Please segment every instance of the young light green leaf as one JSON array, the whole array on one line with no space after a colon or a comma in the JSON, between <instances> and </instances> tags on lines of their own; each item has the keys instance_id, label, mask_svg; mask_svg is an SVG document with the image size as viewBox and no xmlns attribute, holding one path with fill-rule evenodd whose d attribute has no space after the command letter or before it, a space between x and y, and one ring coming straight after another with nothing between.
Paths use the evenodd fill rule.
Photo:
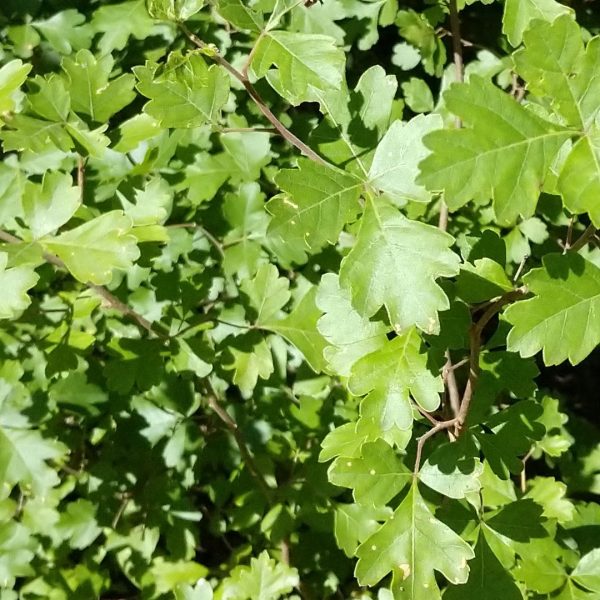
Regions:
<instances>
[{"instance_id":1,"label":"young light green leaf","mask_svg":"<svg viewBox=\"0 0 600 600\"><path fill-rule=\"evenodd\" d=\"M369 173L369 181L373 187L388 194L393 199L402 205L407 201L428 202L431 198L431 194L421 185L415 182L419 173L418 164L431 153L425 148L422 140L425 135L443 126L443 122L440 116L432 114L425 116L417 116L407 123L397 121L393 123L377 147Z\"/></svg>"},{"instance_id":2,"label":"young light green leaf","mask_svg":"<svg viewBox=\"0 0 600 600\"><path fill-rule=\"evenodd\" d=\"M229 577L224 580L220 589L221 593L219 597L223 600L277 600L292 591L294 587L298 585L299 579L296 569L277 562L269 557L268 552L264 551L256 558L251 558L250 567L240 566L233 569Z\"/></svg>"},{"instance_id":3,"label":"young light green leaf","mask_svg":"<svg viewBox=\"0 0 600 600\"><path fill-rule=\"evenodd\" d=\"M255 323L260 326L276 317L278 312L283 308L290 298L289 285L289 280L280 276L277 267L271 264L265 264L260 267L255 277L251 280L247 280L242 283L241 289L248 297L252 306L256 311Z\"/></svg>"},{"instance_id":4,"label":"young light green leaf","mask_svg":"<svg viewBox=\"0 0 600 600\"><path fill-rule=\"evenodd\" d=\"M54 232L61 226L68 222L79 206L81 201L81 192L77 186L73 186L71 176L60 172L48 172L44 175L41 185L28 181L26 185L22 202L26 220L35 240Z\"/></svg>"},{"instance_id":5,"label":"young light green leaf","mask_svg":"<svg viewBox=\"0 0 600 600\"><path fill-rule=\"evenodd\" d=\"M273 360L271 351L265 339L262 337L251 333L244 336L236 336L235 346L229 347L229 352L232 357L232 362L223 365L224 370L234 370L233 383L237 385L245 396L250 395L256 386L259 377L262 379L268 379L274 371Z\"/></svg>"},{"instance_id":6,"label":"young light green leaf","mask_svg":"<svg viewBox=\"0 0 600 600\"><path fill-rule=\"evenodd\" d=\"M549 519L555 519L560 523L568 523L573 520L575 513L575 506L572 502L565 498L567 491L567 486L563 483L551 477L535 477L527 482L529 489L524 497L530 498L535 502L543 507L543 511L542 516Z\"/></svg>"},{"instance_id":7,"label":"young light green leaf","mask_svg":"<svg viewBox=\"0 0 600 600\"><path fill-rule=\"evenodd\" d=\"M436 280L440 277L452 277L458 273L459 257L449 249L453 242L452 237L432 226L408 219L391 206L369 200L361 224L356 245L344 259L340 271L340 283L342 287L351 291L353 304L360 314L370 317L385 305L392 326L398 331L404 330L414 325L427 333L436 334L440 331L438 312L450 308L448 299Z\"/></svg>"},{"instance_id":8,"label":"young light green leaf","mask_svg":"<svg viewBox=\"0 0 600 600\"><path fill-rule=\"evenodd\" d=\"M476 259L473 264L467 262L461 266L461 271L457 281L457 293L460 298L468 303L478 303L486 301L501 295L513 289L513 285L508 277L504 268L494 260L485 257L480 259Z\"/></svg>"},{"instance_id":9,"label":"young light green leaf","mask_svg":"<svg viewBox=\"0 0 600 600\"><path fill-rule=\"evenodd\" d=\"M348 557L353 557L357 547L362 542L376 531L379 527L381 523L391 516L392 510L388 507L374 507L355 504L337 504L334 516L334 531L336 539L338 545Z\"/></svg>"},{"instance_id":10,"label":"young light green leaf","mask_svg":"<svg viewBox=\"0 0 600 600\"><path fill-rule=\"evenodd\" d=\"M143 39L149 36L154 28L154 23L148 14L145 4L145 0L132 0L125 2L100 6L94 13L91 25L93 30L102 34L98 44L102 55L110 54L114 50L120 50L124 48L131 36L139 40Z\"/></svg>"},{"instance_id":11,"label":"young light green leaf","mask_svg":"<svg viewBox=\"0 0 600 600\"><path fill-rule=\"evenodd\" d=\"M0 296L0 319L17 319L32 301L26 292L37 283L39 277L31 267L25 266L12 267L7 269L8 254L4 252L0 252L0 289L4 291Z\"/></svg>"},{"instance_id":12,"label":"young light green leaf","mask_svg":"<svg viewBox=\"0 0 600 600\"><path fill-rule=\"evenodd\" d=\"M354 364L348 384L350 391L357 396L370 393L364 402L376 406L382 429L387 430L394 426L405 430L412 426L412 408L410 402L410 396L424 409L430 412L436 409L440 402L440 393L443 389L441 378L433 374L428 367L426 354L421 351L422 341L416 329L412 328L387 343L378 350L362 358Z\"/></svg>"},{"instance_id":13,"label":"young light green leaf","mask_svg":"<svg viewBox=\"0 0 600 600\"><path fill-rule=\"evenodd\" d=\"M583 556L571 574L572 579L589 591L600 593L600 549L594 549Z\"/></svg>"},{"instance_id":14,"label":"young light green leaf","mask_svg":"<svg viewBox=\"0 0 600 600\"><path fill-rule=\"evenodd\" d=\"M213 600L213 591L209 582L202 578L198 581L194 587L186 584L180 584L174 589L175 600Z\"/></svg>"},{"instance_id":15,"label":"young light green leaf","mask_svg":"<svg viewBox=\"0 0 600 600\"><path fill-rule=\"evenodd\" d=\"M359 117L366 128L370 130L374 129L382 133L387 129L394 100L398 85L395 75L386 75L385 71L380 65L375 65L362 74L355 88L355 97L360 98L360 106Z\"/></svg>"},{"instance_id":16,"label":"young light green leaf","mask_svg":"<svg viewBox=\"0 0 600 600\"><path fill-rule=\"evenodd\" d=\"M202 56L196 53L184 55L178 52L172 52L163 66L150 62L133 69L138 80L137 89L150 100L144 107L145 112L156 119L163 127L184 128L192 128L216 121L229 95L229 81L226 72L216 65L208 66Z\"/></svg>"},{"instance_id":17,"label":"young light green leaf","mask_svg":"<svg viewBox=\"0 0 600 600\"><path fill-rule=\"evenodd\" d=\"M15 109L15 94L20 87L25 81L29 72L32 68L30 64L24 64L21 60L15 59L8 62L0 68L0 127L3 122L1 116Z\"/></svg>"},{"instance_id":18,"label":"young light green leaf","mask_svg":"<svg viewBox=\"0 0 600 600\"><path fill-rule=\"evenodd\" d=\"M530 217L534 212L543 182L559 149L572 133L556 124L545 121L518 103L510 96L480 77L472 76L467 84L455 84L443 95L448 109L464 121L466 128L435 131L426 136L424 143L432 152L420 165L421 173L420 181L430 190L444 190L446 203L454 211L471 200L483 200L493 198L497 223L511 225L519 216Z\"/></svg>"},{"instance_id":19,"label":"young light green leaf","mask_svg":"<svg viewBox=\"0 0 600 600\"><path fill-rule=\"evenodd\" d=\"M274 197L267 205L267 209L273 216L267 232L268 239L279 257L286 262L305 263L308 255L316 253L326 245L336 243L345 224L355 218L360 209L359 201L362 185L361 181L349 174L320 165L306 159L300 159L298 169L286 169L279 172L275 179L276 183L284 193Z\"/></svg>"},{"instance_id":20,"label":"young light green leaf","mask_svg":"<svg viewBox=\"0 0 600 600\"><path fill-rule=\"evenodd\" d=\"M252 71L257 78L266 77L270 85L281 95L293 105L297 105L303 102L319 100L314 90L324 91L339 88L344 80L345 55L342 49L335 46L335 40L325 35L279 31L268 31L260 40L255 49L251 65ZM274 64L277 70L271 69Z\"/></svg>"},{"instance_id":21,"label":"young light green leaf","mask_svg":"<svg viewBox=\"0 0 600 600\"><path fill-rule=\"evenodd\" d=\"M510 43L515 47L521 44L524 32L528 29L534 19L540 19L550 21L563 14L572 14L571 9L555 0L506 0L504 9L503 22L503 31L506 35Z\"/></svg>"},{"instance_id":22,"label":"young light green leaf","mask_svg":"<svg viewBox=\"0 0 600 600\"><path fill-rule=\"evenodd\" d=\"M464 436L459 441L443 444L434 450L420 470L419 479L429 487L448 497L460 499L480 490L481 486L480 478L483 471L483 466L478 457L478 451L474 444L468 442Z\"/></svg>"},{"instance_id":23,"label":"young light green leaf","mask_svg":"<svg viewBox=\"0 0 600 600\"><path fill-rule=\"evenodd\" d=\"M202 9L204 5L204 0L146 0L146 4L148 12L153 19L173 21L178 22L185 21Z\"/></svg>"},{"instance_id":24,"label":"young light green leaf","mask_svg":"<svg viewBox=\"0 0 600 600\"><path fill-rule=\"evenodd\" d=\"M70 54L74 50L78 50L89 46L93 33L92 29L86 21L85 16L75 9L69 9L55 13L47 19L33 21L32 25L44 36L57 52L66 55Z\"/></svg>"},{"instance_id":25,"label":"young light green leaf","mask_svg":"<svg viewBox=\"0 0 600 600\"><path fill-rule=\"evenodd\" d=\"M317 325L320 332L331 345L327 346L324 351L324 356L335 374L348 378L353 364L362 357L382 347L386 342L387 327L382 322L372 322L360 315L352 305L349 292L339 286L339 276L327 272L320 280L316 301L318 308L324 312Z\"/></svg>"},{"instance_id":26,"label":"young light green leaf","mask_svg":"<svg viewBox=\"0 0 600 600\"><path fill-rule=\"evenodd\" d=\"M61 65L68 78L72 110L88 115L95 122L104 123L113 115L132 102L135 97L133 89L135 80L132 74L124 74L109 82L109 78L114 66L114 59L109 54L97 60L89 50L80 50L74 58L66 57Z\"/></svg>"},{"instance_id":27,"label":"young light green leaf","mask_svg":"<svg viewBox=\"0 0 600 600\"><path fill-rule=\"evenodd\" d=\"M441 598L434 571L440 572L453 584L466 583L470 571L467 562L475 556L470 546L445 524L435 518L420 495L417 485L413 484L408 494L389 520L376 532L361 544L356 553L359 558L355 572L360 585L375 585L392 570L394 574L394 591L398 597L414 600L436 600Z\"/></svg>"},{"instance_id":28,"label":"young light green leaf","mask_svg":"<svg viewBox=\"0 0 600 600\"><path fill-rule=\"evenodd\" d=\"M524 357L532 356L542 350L545 365L556 365L568 359L573 365L581 362L600 342L600 268L577 254L570 253L566 255L549 254L543 258L543 267L531 270L524 278L524 282L535 297L512 304L505 312L505 317L513 326L507 340L509 350L518 352Z\"/></svg>"},{"instance_id":29,"label":"young light green leaf","mask_svg":"<svg viewBox=\"0 0 600 600\"><path fill-rule=\"evenodd\" d=\"M383 440L377 440L376 442L364 444L361 449L361 456L357 458L340 457L336 459L329 468L328 473L330 482L341 487L346 487L353 490L353 496L356 502L362 505L380 507L384 506L401 491L412 480L413 474L403 464L401 459L391 447Z\"/></svg>"},{"instance_id":30,"label":"young light green leaf","mask_svg":"<svg viewBox=\"0 0 600 600\"><path fill-rule=\"evenodd\" d=\"M34 493L43 495L60 482L57 472L46 463L50 460L59 460L68 450L63 444L51 439L44 438L36 429L23 429L0 426L0 474L4 483L11 487L17 484L31 486Z\"/></svg>"},{"instance_id":31,"label":"young light green leaf","mask_svg":"<svg viewBox=\"0 0 600 600\"><path fill-rule=\"evenodd\" d=\"M216 8L217 12L225 19L235 27L244 30L256 32L261 32L264 28L264 19L261 13L249 6L242 0L218 0Z\"/></svg>"},{"instance_id":32,"label":"young light green leaf","mask_svg":"<svg viewBox=\"0 0 600 600\"><path fill-rule=\"evenodd\" d=\"M282 320L269 320L262 323L263 328L280 334L295 346L303 355L313 370L318 373L323 371L326 367L323 352L327 343L317 329L317 322L321 314L315 303L317 290L316 286L310 288L290 314Z\"/></svg>"},{"instance_id":33,"label":"young light green leaf","mask_svg":"<svg viewBox=\"0 0 600 600\"><path fill-rule=\"evenodd\" d=\"M558 111L569 124L580 129L587 128L599 110L596 100L600 91L600 66L597 61L600 54L600 38L595 38L584 47L581 29L569 15L558 17L552 24L546 21L534 21L532 27L524 35L525 48L515 53L514 60L519 75L526 80L528 88L532 93L549 98Z\"/></svg>"},{"instance_id":34,"label":"young light green leaf","mask_svg":"<svg viewBox=\"0 0 600 600\"><path fill-rule=\"evenodd\" d=\"M410 80L402 84L402 89L406 103L411 110L416 113L420 113L431 112L434 107L434 100L433 95L429 87L425 81L416 77L412 77Z\"/></svg>"},{"instance_id":35,"label":"young light green leaf","mask_svg":"<svg viewBox=\"0 0 600 600\"><path fill-rule=\"evenodd\" d=\"M57 255L76 279L84 283L90 283L101 285L109 283L114 269L128 269L139 256L139 251L136 244L136 239L131 233L131 220L120 211L112 211L103 214L73 229L63 233L56 237L43 239L43 246L49 251Z\"/></svg>"},{"instance_id":36,"label":"young light green leaf","mask_svg":"<svg viewBox=\"0 0 600 600\"><path fill-rule=\"evenodd\" d=\"M563 165L558 182L558 188L562 196L565 207L574 214L588 213L590 219L596 227L600 227L600 208L597 201L600 190L600 127L594 125L576 142Z\"/></svg>"}]
</instances>

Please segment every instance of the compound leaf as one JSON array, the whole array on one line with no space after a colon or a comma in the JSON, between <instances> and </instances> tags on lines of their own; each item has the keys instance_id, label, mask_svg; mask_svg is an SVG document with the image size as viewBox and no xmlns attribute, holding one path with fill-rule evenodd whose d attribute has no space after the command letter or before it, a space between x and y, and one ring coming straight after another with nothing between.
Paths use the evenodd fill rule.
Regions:
<instances>
[{"instance_id":1,"label":"compound leaf","mask_svg":"<svg viewBox=\"0 0 600 600\"><path fill-rule=\"evenodd\" d=\"M573 364L577 364L587 357L600 341L600 268L577 254L570 253L566 255L550 254L543 258L543 267L531 270L524 278L524 282L535 297L512 304L505 312L505 317L513 326L508 335L508 350L519 352L524 357L532 356L542 349L545 365L556 365L568 359Z\"/></svg>"},{"instance_id":2,"label":"compound leaf","mask_svg":"<svg viewBox=\"0 0 600 600\"><path fill-rule=\"evenodd\" d=\"M406 497L390 518L381 528L361 544L356 553L359 558L355 572L360 585L374 585L390 572L394 572L394 587L395 597L416 600L432 600L441 598L434 571L442 573L451 583L458 584L466 582L470 571L466 562L474 557L474 552L468 544L446 525L435 518L420 495L417 485L413 484Z\"/></svg>"},{"instance_id":3,"label":"compound leaf","mask_svg":"<svg viewBox=\"0 0 600 600\"><path fill-rule=\"evenodd\" d=\"M272 87L294 106L303 102L319 100L314 90L323 91L340 88L344 80L345 55L342 49L335 46L335 40L327 35L291 32L275 30L269 31L261 37L253 56L251 67L256 77L261 78L265 76ZM271 69L274 64L278 69Z\"/></svg>"},{"instance_id":4,"label":"compound leaf","mask_svg":"<svg viewBox=\"0 0 600 600\"><path fill-rule=\"evenodd\" d=\"M539 19L551 21L557 17L564 14L572 14L572 11L566 6L554 0L506 0L505 5L503 19L503 31L507 36L509 41L513 46L517 46L521 44L524 32L528 29L531 23L535 19Z\"/></svg>"},{"instance_id":5,"label":"compound leaf","mask_svg":"<svg viewBox=\"0 0 600 600\"><path fill-rule=\"evenodd\" d=\"M382 322L372 322L360 315L352 305L350 293L339 285L339 278L336 274L326 273L321 279L319 286L316 300L318 308L324 312L317 325L320 332L330 344L324 349L324 356L334 372L341 376L349 376L353 364L362 357L382 347L387 341L386 334L387 328Z\"/></svg>"},{"instance_id":6,"label":"compound leaf","mask_svg":"<svg viewBox=\"0 0 600 600\"><path fill-rule=\"evenodd\" d=\"M195 52L184 56L178 52L171 52L165 65L147 62L145 66L135 67L134 72L138 80L137 89L150 100L144 107L145 112L156 119L163 127L182 128L191 128L216 121L224 104L227 100L229 92L229 82L226 72L216 65L207 66L204 58Z\"/></svg>"},{"instance_id":7,"label":"compound leaf","mask_svg":"<svg viewBox=\"0 0 600 600\"><path fill-rule=\"evenodd\" d=\"M474 75L467 84L454 84L444 95L448 109L464 121L466 128L435 131L426 136L424 145L433 152L421 164L421 181L430 190L444 190L446 202L452 211L472 200L481 201L492 197L497 223L510 226L520 215L526 218L533 215L543 182L559 149L572 133L558 125L542 119L487 81Z\"/></svg>"},{"instance_id":8,"label":"compound leaf","mask_svg":"<svg viewBox=\"0 0 600 600\"><path fill-rule=\"evenodd\" d=\"M340 285L351 291L353 304L360 314L369 317L375 314L382 306L386 307L390 321L397 332L415 325L425 332L435 334L439 333L439 321L438 312L449 308L448 298L436 281L439 277L452 277L458 273L459 257L449 249L453 241L452 237L432 226L408 219L391 206L369 200L361 222L356 245L344 259L340 271Z\"/></svg>"},{"instance_id":9,"label":"compound leaf","mask_svg":"<svg viewBox=\"0 0 600 600\"><path fill-rule=\"evenodd\" d=\"M298 169L286 169L279 172L274 180L283 192L268 202L267 209L273 217L266 233L277 255L287 262L304 263L307 259L307 254L314 254L325 246L336 242L345 224L355 218L360 209L359 200L362 182L351 175L316 163L307 159L300 159Z\"/></svg>"},{"instance_id":10,"label":"compound leaf","mask_svg":"<svg viewBox=\"0 0 600 600\"><path fill-rule=\"evenodd\" d=\"M103 214L73 229L52 238L43 239L43 246L60 258L75 278L84 283L92 283L98 285L103 285L109 283L114 269L128 269L139 256L139 251L136 244L136 239L131 233L131 220L120 211L112 211Z\"/></svg>"}]
</instances>

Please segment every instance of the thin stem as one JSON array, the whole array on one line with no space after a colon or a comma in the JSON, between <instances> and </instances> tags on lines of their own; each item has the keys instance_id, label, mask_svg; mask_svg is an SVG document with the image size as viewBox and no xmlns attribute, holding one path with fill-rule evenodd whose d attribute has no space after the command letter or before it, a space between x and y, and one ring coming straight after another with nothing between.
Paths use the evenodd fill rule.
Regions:
<instances>
[{"instance_id":1,"label":"thin stem","mask_svg":"<svg viewBox=\"0 0 600 600\"><path fill-rule=\"evenodd\" d=\"M185 24L179 22L179 27L192 43L202 50L207 50L207 56L226 70L243 85L249 95L263 114L271 123L281 136L298 149L303 154L308 158L320 164L329 166L328 163L284 126L268 107L260 95L244 74L233 67L223 56L216 52L187 28Z\"/></svg>"},{"instance_id":2,"label":"thin stem","mask_svg":"<svg viewBox=\"0 0 600 600\"><path fill-rule=\"evenodd\" d=\"M594 225L590 224L583 233L568 249L573 252L577 252L581 249L593 238L597 231L597 229Z\"/></svg>"},{"instance_id":3,"label":"thin stem","mask_svg":"<svg viewBox=\"0 0 600 600\"><path fill-rule=\"evenodd\" d=\"M468 416L469 410L480 372L479 361L481 349L481 338L484 328L489 322L505 305L522 297L528 291L526 287L521 287L507 293L491 304L475 324L471 327L470 334L471 344L469 362L469 378L466 385L457 415L450 420L439 422L431 429L418 439L414 471L415 478L418 473L420 465L423 447L426 441L440 431L453 428L455 437L459 436L464 430L464 424Z\"/></svg>"},{"instance_id":4,"label":"thin stem","mask_svg":"<svg viewBox=\"0 0 600 600\"><path fill-rule=\"evenodd\" d=\"M147 319L120 300L113 294L104 287L96 284L88 283L87 287L102 297L107 306L134 320L139 326L158 338L164 338L168 337L167 333L158 331ZM62 270L68 270L63 261L59 257L44 251L43 256L44 260ZM4 231L0 230L0 239L8 243L13 244L23 243L23 240Z\"/></svg>"},{"instance_id":5,"label":"thin stem","mask_svg":"<svg viewBox=\"0 0 600 600\"><path fill-rule=\"evenodd\" d=\"M246 443L245 439L236 422L219 402L217 395L210 381L205 380L206 391L205 395L208 405L222 422L232 435L240 452L242 458L251 475L255 480L268 503L272 504L271 489L257 465Z\"/></svg>"},{"instance_id":6,"label":"thin stem","mask_svg":"<svg viewBox=\"0 0 600 600\"><path fill-rule=\"evenodd\" d=\"M443 376L444 382L448 390L448 397L453 416L455 417L459 414L460 406L460 396L456 379L454 366L453 366L449 350L447 350L445 354L447 361L443 371Z\"/></svg>"}]
</instances>

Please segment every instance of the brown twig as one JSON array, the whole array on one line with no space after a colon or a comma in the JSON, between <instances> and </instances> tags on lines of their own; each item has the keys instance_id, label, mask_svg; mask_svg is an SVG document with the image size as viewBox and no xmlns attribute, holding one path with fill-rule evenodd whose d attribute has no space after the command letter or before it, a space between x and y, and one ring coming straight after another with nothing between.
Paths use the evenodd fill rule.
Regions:
<instances>
[{"instance_id":1,"label":"brown twig","mask_svg":"<svg viewBox=\"0 0 600 600\"><path fill-rule=\"evenodd\" d=\"M221 66L243 85L249 95L263 114L271 123L281 136L298 149L303 154L308 158L322 165L328 165L328 163L282 124L280 120L273 114L252 84L243 73L239 71L234 67L220 54L215 49L204 42L188 29L185 24L179 22L179 27L189 40L201 50L206 51L206 55L216 63Z\"/></svg>"},{"instance_id":2,"label":"brown twig","mask_svg":"<svg viewBox=\"0 0 600 600\"><path fill-rule=\"evenodd\" d=\"M581 249L593 238L597 231L597 229L594 225L590 224L586 229L582 235L571 245L566 249L573 252L577 252Z\"/></svg>"},{"instance_id":3,"label":"brown twig","mask_svg":"<svg viewBox=\"0 0 600 600\"><path fill-rule=\"evenodd\" d=\"M256 481L268 504L272 504L271 489L257 465L247 445L245 439L236 422L229 414L221 404L213 387L207 378L204 383L206 389L204 394L209 406L229 431L232 435L240 452L242 459L251 475Z\"/></svg>"},{"instance_id":4,"label":"brown twig","mask_svg":"<svg viewBox=\"0 0 600 600\"><path fill-rule=\"evenodd\" d=\"M87 287L102 297L108 307L113 309L130 318L149 333L160 338L165 338L169 336L164 332L158 331L147 319L120 300L103 286L90 283L87 283ZM60 269L69 271L61 259L55 255L44 251L43 256L44 260ZM4 231L0 230L0 240L10 244L16 244L23 243L23 240Z\"/></svg>"},{"instance_id":5,"label":"brown twig","mask_svg":"<svg viewBox=\"0 0 600 600\"><path fill-rule=\"evenodd\" d=\"M455 372L456 366L452 364L450 353L447 349L445 356L447 360L443 370L443 379L448 391L448 399L453 416L456 417L460 409L460 397Z\"/></svg>"},{"instance_id":6,"label":"brown twig","mask_svg":"<svg viewBox=\"0 0 600 600\"><path fill-rule=\"evenodd\" d=\"M479 360L481 351L481 339L484 328L489 322L505 305L521 298L528 292L527 287L521 287L506 293L490 305L483 314L471 328L470 337L469 377L460 403L460 407L456 416L450 420L439 422L431 429L418 439L417 446L417 451L414 470L415 477L419 470L423 446L428 439L440 431L453 428L455 437L459 436L462 432L467 418L480 372Z\"/></svg>"}]
</instances>

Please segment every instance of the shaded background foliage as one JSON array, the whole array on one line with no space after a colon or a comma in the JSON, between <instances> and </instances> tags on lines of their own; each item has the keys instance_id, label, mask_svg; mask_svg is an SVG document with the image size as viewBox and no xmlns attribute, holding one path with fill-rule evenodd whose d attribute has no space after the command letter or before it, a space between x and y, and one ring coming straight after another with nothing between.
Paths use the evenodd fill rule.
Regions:
<instances>
[{"instance_id":1,"label":"shaded background foliage","mask_svg":"<svg viewBox=\"0 0 600 600\"><path fill-rule=\"evenodd\" d=\"M31 215L20 208L23 195L41 197L55 172L56 204L80 201L67 229L110 214L106 235L114 244L114 275L87 287L82 283L97 265L89 261L79 282L67 256L49 246L71 270L41 259L36 245L3 238L10 260L31 254L39 279L29 287L30 304L0 328L0 470L4 483L0 497L0 593L3 598L180 598L202 600L216 598L404 598L385 581L369 591L354 578L356 547L392 513L388 506L360 506L358 489L351 494L342 474L319 460L334 458L332 432L357 419L362 389L354 397L340 378L315 373L324 365L314 298L307 299L326 272L338 273L358 228L352 221L336 247L324 244L303 261L265 235L271 218L263 205L286 186L280 171L297 165L298 151L271 131L240 131L269 126L242 86L232 86L220 116L188 129L165 101L153 115L140 88L146 60L161 64L191 48L190 40L172 24L150 18L143 1L5 0L0 10L0 65L19 59L32 66L21 98L7 111L0 176L0 220L3 229L30 242ZM528 455L527 476L555 477L557 481L538 479L540 497L548 484L550 500L523 496L518 468L503 480L488 472L489 505L514 507L490 518L490 527L505 539L530 545L531 559L511 563L496 538L463 534L462 525L473 519L473 506L422 491L437 517L478 548L470 573L475 580L483 561L492 565L488 580L509 597L597 598L597 582L579 588L564 572L597 547L600 536L600 457L597 388L597 351L576 367L544 367L542 360L508 359L498 351L484 370L480 407L472 415L482 446L492 429L485 410L535 396L522 412L499 412L515 436L514 462ZM297 7L282 20L286 30L329 34L345 49L347 86L353 90L369 67L380 66L400 84L386 121L430 113L453 75L450 28L444 2L325 0L323 6ZM531 269L566 236L569 224L555 195L541 197L538 217L497 227L485 202L463 207L452 220L450 232L468 247L468 237L492 228L505 244L509 275L514 275L525 254ZM510 46L502 32L502 2L472 2L461 13L465 63L484 70L487 63L505 90L511 87ZM255 85L267 105L290 130L333 163L353 174L358 168L336 144L340 135L312 100L293 107L262 78ZM240 68L257 37L252 33L237 32L217 16L218 2L191 16L186 26ZM74 104L76 76L64 77L65 60L91 65L107 54L114 60L98 68L97 93L110 81L121 81L121 92L112 87L98 115ZM51 109L38 110L36 124L13 120L40 97L58 99L52 76L61 77L73 104L69 133L35 137ZM347 132L368 159L384 133L355 120ZM600 31L597 2L567 2L591 36ZM138 226L139 258L124 239L113 240L121 209ZM438 202L409 205L404 212L423 222L437 224ZM540 523L552 530L552 583L537 579L548 533ZM483 332L490 348L504 325L494 318ZM310 334L307 352L298 337L286 336L283 322ZM385 441L370 442L375 465L390 451ZM468 325L449 347L458 353L468 347ZM445 597L482 593L443 583ZM443 342L430 341L435 368L443 363ZM358 114L364 101L355 93L348 104ZM422 13L429 19L419 30L408 25ZM530 428L519 439L516 430L524 420ZM461 389L469 373L456 370ZM269 13L274 2L253 2ZM427 429L422 417L415 427L422 435ZM585 256L599 264L597 248ZM393 341L397 335L387 328L382 335ZM407 436L396 431L396 447Z\"/></svg>"}]
</instances>

